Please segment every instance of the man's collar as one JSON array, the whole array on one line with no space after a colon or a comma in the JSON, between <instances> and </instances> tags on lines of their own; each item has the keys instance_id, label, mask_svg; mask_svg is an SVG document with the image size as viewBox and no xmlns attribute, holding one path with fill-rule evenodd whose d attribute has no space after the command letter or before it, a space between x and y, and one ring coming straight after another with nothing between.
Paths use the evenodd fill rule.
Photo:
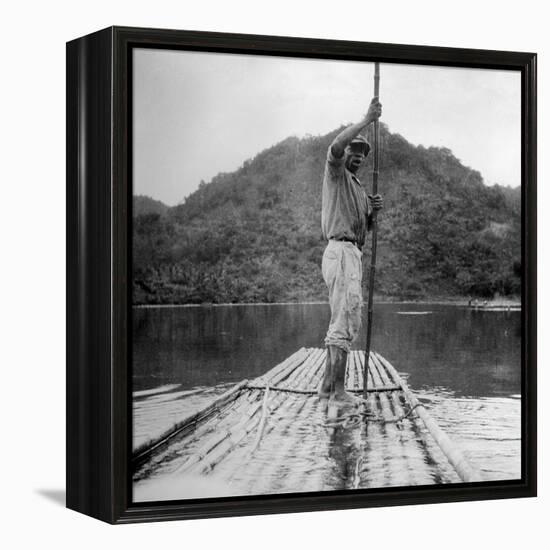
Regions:
<instances>
[{"instance_id":1,"label":"man's collar","mask_svg":"<svg viewBox=\"0 0 550 550\"><path fill-rule=\"evenodd\" d=\"M345 170L351 177L356 183L362 186L361 182L357 176L350 170L346 167L345 166Z\"/></svg>"},{"instance_id":2,"label":"man's collar","mask_svg":"<svg viewBox=\"0 0 550 550\"><path fill-rule=\"evenodd\" d=\"M361 185L361 181L359 180L355 174L350 171L351 176L356 183L360 185Z\"/></svg>"}]
</instances>

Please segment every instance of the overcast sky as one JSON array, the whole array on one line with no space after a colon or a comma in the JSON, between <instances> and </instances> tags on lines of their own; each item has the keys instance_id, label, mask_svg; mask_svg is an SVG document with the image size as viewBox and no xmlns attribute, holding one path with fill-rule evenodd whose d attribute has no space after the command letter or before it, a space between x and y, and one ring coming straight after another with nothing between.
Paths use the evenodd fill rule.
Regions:
<instances>
[{"instance_id":1,"label":"overcast sky","mask_svg":"<svg viewBox=\"0 0 550 550\"><path fill-rule=\"evenodd\" d=\"M208 181L219 172L229 172L238 168L244 161L289 136L322 135L345 123L357 122L367 110L373 91L373 63L367 63L145 49L135 49L134 54L134 194L145 194L171 205L178 203L196 189L201 180ZM383 105L382 121L415 145L448 147L466 165L480 171L486 184L520 185L520 72L435 67L395 64L381 64L380 98Z\"/></svg>"}]
</instances>

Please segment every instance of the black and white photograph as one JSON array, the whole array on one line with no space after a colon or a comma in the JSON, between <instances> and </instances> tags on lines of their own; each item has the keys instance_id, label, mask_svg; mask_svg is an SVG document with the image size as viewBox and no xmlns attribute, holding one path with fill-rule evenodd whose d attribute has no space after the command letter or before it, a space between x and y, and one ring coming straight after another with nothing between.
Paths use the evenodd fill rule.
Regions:
<instances>
[{"instance_id":1,"label":"black and white photograph","mask_svg":"<svg viewBox=\"0 0 550 550\"><path fill-rule=\"evenodd\" d=\"M433 0L368 2L213 0L207 3L133 0L46 3L30 0L4 6L2 111L3 145L2 277L3 345L3 511L5 547L156 550L173 547L233 550L396 548L438 550L541 548L550 509L550 476L544 474L544 450L550 443L543 417L548 393L550 294L544 283L549 265L550 205L549 141L550 44L543 2L499 3L470 0L452 4Z\"/></svg>"},{"instance_id":2,"label":"black and white photograph","mask_svg":"<svg viewBox=\"0 0 550 550\"><path fill-rule=\"evenodd\" d=\"M516 480L522 478L522 339L521 78L520 71L146 48L132 49L131 114L131 388L132 500L136 503L242 496L333 492Z\"/></svg>"}]
</instances>

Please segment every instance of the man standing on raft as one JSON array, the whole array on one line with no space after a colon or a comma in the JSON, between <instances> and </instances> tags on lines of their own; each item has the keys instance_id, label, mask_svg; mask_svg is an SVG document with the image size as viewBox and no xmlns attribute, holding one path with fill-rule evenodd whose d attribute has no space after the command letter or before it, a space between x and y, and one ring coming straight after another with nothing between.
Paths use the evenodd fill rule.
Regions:
<instances>
[{"instance_id":1,"label":"man standing on raft","mask_svg":"<svg viewBox=\"0 0 550 550\"><path fill-rule=\"evenodd\" d=\"M331 313L330 323L325 340L327 351L326 369L319 393L320 398L331 398L335 405L355 405L356 399L345 391L344 383L347 359L352 343L358 335L361 322L362 290L362 248L372 221L372 211L382 209L383 203L381 196L369 197L356 175L368 156L370 145L360 133L381 116L382 107L376 96L371 102L367 113L363 120L346 128L334 139L328 150L324 176L322 196L322 234L328 241L322 260L322 274L328 288Z\"/></svg>"}]
</instances>

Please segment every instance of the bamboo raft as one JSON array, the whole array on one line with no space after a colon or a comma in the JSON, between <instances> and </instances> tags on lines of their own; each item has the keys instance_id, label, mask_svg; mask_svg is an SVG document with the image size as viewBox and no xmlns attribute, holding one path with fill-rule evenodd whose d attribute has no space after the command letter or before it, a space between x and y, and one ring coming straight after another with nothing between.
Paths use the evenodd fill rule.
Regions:
<instances>
[{"instance_id":1,"label":"bamboo raft","mask_svg":"<svg viewBox=\"0 0 550 550\"><path fill-rule=\"evenodd\" d=\"M370 352L368 371L367 398L362 407L337 418L327 417L327 402L316 396L325 367L326 350L317 348L302 348L262 376L251 381L243 380L199 411L183 419L161 435L140 445L133 452L134 480L135 484L161 476L179 476L212 477L234 488L233 494L256 494L419 485L481 481L480 475L432 418L391 364L378 353ZM363 390L364 351L352 351L347 358L346 385L348 391L361 394Z\"/></svg>"},{"instance_id":2,"label":"bamboo raft","mask_svg":"<svg viewBox=\"0 0 550 550\"><path fill-rule=\"evenodd\" d=\"M475 311L483 311L504 312L514 312L521 311L521 305L514 305L516 304L508 305L486 305L481 304L477 305L471 305L467 306L470 310Z\"/></svg>"}]
</instances>

